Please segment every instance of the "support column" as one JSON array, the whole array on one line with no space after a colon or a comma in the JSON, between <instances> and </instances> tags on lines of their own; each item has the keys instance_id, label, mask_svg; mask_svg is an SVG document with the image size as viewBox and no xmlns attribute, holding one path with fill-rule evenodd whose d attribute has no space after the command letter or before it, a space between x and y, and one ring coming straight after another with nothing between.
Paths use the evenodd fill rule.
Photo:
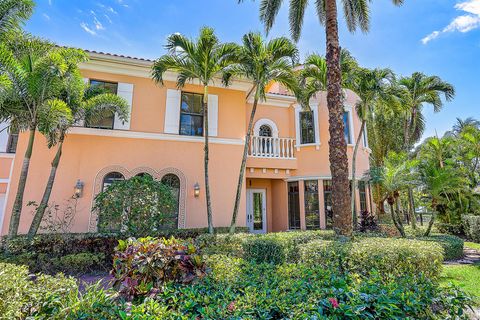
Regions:
<instances>
[{"instance_id":1,"label":"support column","mask_svg":"<svg viewBox=\"0 0 480 320\"><path fill-rule=\"evenodd\" d=\"M304 181L303 180L299 180L298 182L299 188L299 194L300 214L300 226L301 230L306 230L305 210L305 199L304 195L305 189Z\"/></svg>"},{"instance_id":2,"label":"support column","mask_svg":"<svg viewBox=\"0 0 480 320\"><path fill-rule=\"evenodd\" d=\"M318 190L319 206L320 226L321 229L326 229L326 218L325 209L324 205L325 205L324 197L323 184L323 180L318 180Z\"/></svg>"}]
</instances>

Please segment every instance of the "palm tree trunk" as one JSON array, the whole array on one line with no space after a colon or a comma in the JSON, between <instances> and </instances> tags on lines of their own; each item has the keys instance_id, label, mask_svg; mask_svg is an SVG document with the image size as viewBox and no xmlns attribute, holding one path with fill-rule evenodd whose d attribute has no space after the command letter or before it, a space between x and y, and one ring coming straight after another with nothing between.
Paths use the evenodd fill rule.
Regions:
<instances>
[{"instance_id":1,"label":"palm tree trunk","mask_svg":"<svg viewBox=\"0 0 480 320\"><path fill-rule=\"evenodd\" d=\"M235 201L234 208L232 216L232 219L229 232L232 234L235 232L236 222L240 201L242 188L246 166L246 162L247 158L248 150L250 143L253 124L258 102L257 96L255 96L247 130L242 160L239 177L238 181Z\"/></svg>"},{"instance_id":2,"label":"palm tree trunk","mask_svg":"<svg viewBox=\"0 0 480 320\"><path fill-rule=\"evenodd\" d=\"M20 175L16 196L14 204L12 209L11 218L9 226L8 237L10 239L17 236L21 213L23 205L23 198L29 169L30 161L32 155L33 147L35 136L36 124L31 124L29 131L29 138L27 147L25 153Z\"/></svg>"},{"instance_id":3,"label":"palm tree trunk","mask_svg":"<svg viewBox=\"0 0 480 320\"><path fill-rule=\"evenodd\" d=\"M204 85L203 109L204 123L204 165L205 185L206 201L207 211L208 231L211 235L214 233L212 217L212 213L210 193L209 178L209 141L208 118L208 86Z\"/></svg>"},{"instance_id":4,"label":"palm tree trunk","mask_svg":"<svg viewBox=\"0 0 480 320\"><path fill-rule=\"evenodd\" d=\"M348 236L352 236L352 216L350 208L349 176L348 169L347 147L344 135L342 91L342 84L340 64L340 48L338 34L337 7L336 0L326 0L326 51L327 73L327 104L329 112L329 131L330 135L329 146L329 157L332 180L332 204L334 216L334 223L336 232L341 235Z\"/></svg>"},{"instance_id":5,"label":"palm tree trunk","mask_svg":"<svg viewBox=\"0 0 480 320\"><path fill-rule=\"evenodd\" d=\"M402 237L404 237L406 236L403 228L403 225L397 221L397 219L393 204L390 204L390 207L391 217L395 226L399 232Z\"/></svg>"},{"instance_id":6,"label":"palm tree trunk","mask_svg":"<svg viewBox=\"0 0 480 320\"><path fill-rule=\"evenodd\" d=\"M356 194L356 161L358 150L360 144L361 138L364 132L366 121L362 120L361 128L355 144L355 145L352 158L352 184L351 203L351 207L354 229L357 225L357 213L355 212Z\"/></svg>"},{"instance_id":7,"label":"palm tree trunk","mask_svg":"<svg viewBox=\"0 0 480 320\"><path fill-rule=\"evenodd\" d=\"M415 231L416 227L416 219L415 206L413 192L412 188L408 188L408 197L410 208L412 229L413 228Z\"/></svg>"},{"instance_id":8,"label":"palm tree trunk","mask_svg":"<svg viewBox=\"0 0 480 320\"><path fill-rule=\"evenodd\" d=\"M51 168L50 175L47 182L41 202L38 207L36 211L28 233L28 239L31 240L37 233L39 228L49 201L55 178L57 170L60 160L62 154L62 150L64 138L63 134L59 141L56 154L51 164Z\"/></svg>"},{"instance_id":9,"label":"palm tree trunk","mask_svg":"<svg viewBox=\"0 0 480 320\"><path fill-rule=\"evenodd\" d=\"M425 237L428 237L430 235L432 227L433 227L434 222L436 215L435 217L436 210L435 208L432 212L431 218L428 225L427 229L424 234Z\"/></svg>"}]
</instances>

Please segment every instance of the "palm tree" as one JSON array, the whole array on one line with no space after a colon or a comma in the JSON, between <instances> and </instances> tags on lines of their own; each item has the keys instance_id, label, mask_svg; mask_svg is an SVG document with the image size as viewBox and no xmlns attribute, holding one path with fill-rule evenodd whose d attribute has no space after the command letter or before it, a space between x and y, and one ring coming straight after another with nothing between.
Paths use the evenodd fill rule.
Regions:
<instances>
[{"instance_id":1,"label":"palm tree","mask_svg":"<svg viewBox=\"0 0 480 320\"><path fill-rule=\"evenodd\" d=\"M329 156L333 187L332 194L335 229L341 234L350 236L352 232L352 218L350 206L347 147L344 137L342 83L342 78L340 66L340 47L338 34L337 5L337 0L316 0L314 5L321 24L325 25L326 39L327 85L327 104L329 112L329 131L330 135L329 148ZM369 9L367 1L343 0L343 10L348 29L353 32L358 28L365 32L369 30ZM290 0L289 20L291 34L295 42L299 40L306 9L309 4L309 0ZM271 29L279 12L283 1L277 0L261 0L260 7L260 19L264 24L267 32ZM402 4L404 0L392 0L394 4Z\"/></svg>"},{"instance_id":2,"label":"palm tree","mask_svg":"<svg viewBox=\"0 0 480 320\"><path fill-rule=\"evenodd\" d=\"M352 201L351 206L353 217L354 226L356 226L357 215L355 211L356 191L356 160L359 146L365 131L367 119L371 116L374 117L374 107L380 103L385 103L386 106L392 99L390 87L395 77L393 73L390 69L375 69L371 70L367 69L359 69L356 73L355 80L351 83L350 88L359 96L360 100L356 105L357 114L361 120L361 126L355 144L353 153L351 167L352 165L352 190L351 197Z\"/></svg>"},{"instance_id":3,"label":"palm tree","mask_svg":"<svg viewBox=\"0 0 480 320\"><path fill-rule=\"evenodd\" d=\"M204 137L205 141L204 146L204 169L208 227L210 233L213 233L213 226L210 194L208 165L209 159L209 146L208 141L209 137L208 124L208 93L209 83L222 74L235 61L238 50L238 45L231 43L222 44L214 33L213 28L205 27L200 30L200 36L194 41L179 34L170 35L167 40L166 49L170 52L156 60L152 68L152 76L155 81L163 85L163 75L169 70L178 73L177 80L177 87L182 88L188 81L199 80L204 90L203 99Z\"/></svg>"},{"instance_id":4,"label":"palm tree","mask_svg":"<svg viewBox=\"0 0 480 320\"><path fill-rule=\"evenodd\" d=\"M409 150L413 144L417 142L421 137L424 131L425 125L425 121L422 112L424 104L433 106L434 112L438 112L443 108L442 94L446 101L451 101L455 95L455 91L454 87L437 76L428 76L419 72L415 72L409 77L404 77L399 80L399 89L398 94L405 111L404 124L404 146L405 150Z\"/></svg>"},{"instance_id":5,"label":"palm tree","mask_svg":"<svg viewBox=\"0 0 480 320\"><path fill-rule=\"evenodd\" d=\"M480 121L472 117L469 117L463 120L462 119L457 117L456 122L453 126L452 130L453 134L457 136L461 134L461 132L463 132L465 128L470 127L474 127L478 129L480 129Z\"/></svg>"},{"instance_id":6,"label":"palm tree","mask_svg":"<svg viewBox=\"0 0 480 320\"><path fill-rule=\"evenodd\" d=\"M386 200L390 207L391 218L395 226L400 233L402 237L406 237L402 221L395 210L394 206L397 202L401 192L416 183L416 176L413 169L416 164L414 160L409 160L405 153L401 153L389 152L383 166L371 168L369 174L374 185L377 184L381 186L382 194L382 202Z\"/></svg>"},{"instance_id":7,"label":"palm tree","mask_svg":"<svg viewBox=\"0 0 480 320\"><path fill-rule=\"evenodd\" d=\"M73 66L86 59L85 53L81 50L57 47L52 44L28 35L18 38L13 48L4 43L0 43L0 73L10 83L8 92L0 110L0 119L9 120L12 126L22 131L29 130L29 137L20 174L17 191L11 214L8 237L11 238L17 235L21 212L23 205L23 197L29 169L30 159L32 155L35 135L41 110L48 107L49 101L60 97L75 69Z\"/></svg>"},{"instance_id":8,"label":"palm tree","mask_svg":"<svg viewBox=\"0 0 480 320\"><path fill-rule=\"evenodd\" d=\"M415 72L409 77L404 77L399 80L399 89L398 93L405 111L404 122L404 139L403 143L405 152L410 150L413 144L417 142L421 137L425 128L425 120L422 111L424 105L428 104L433 106L435 112L439 112L443 108L442 94L446 101L450 101L454 98L455 92L454 87L437 76L428 76L419 72ZM415 212L415 207L412 189L408 189L408 194L410 210L412 218Z\"/></svg>"},{"instance_id":9,"label":"palm tree","mask_svg":"<svg viewBox=\"0 0 480 320\"><path fill-rule=\"evenodd\" d=\"M34 2L31 0L0 0L0 37L2 37L7 33L13 30L18 29L20 25L30 17L33 11L34 6Z\"/></svg>"},{"instance_id":10,"label":"palm tree","mask_svg":"<svg viewBox=\"0 0 480 320\"><path fill-rule=\"evenodd\" d=\"M234 233L236 224L246 164L248 150L250 143L254 119L258 102L266 100L266 87L273 82L277 82L294 91L297 83L293 72L293 68L298 58L298 51L295 45L291 41L284 37L273 39L266 43L260 34L251 32L243 36L243 44L238 53L238 61L230 67L224 75L224 82L227 86L233 76L243 77L252 81L253 85L252 91L254 99L248 125L240 171L230 229L230 233Z\"/></svg>"},{"instance_id":11,"label":"palm tree","mask_svg":"<svg viewBox=\"0 0 480 320\"><path fill-rule=\"evenodd\" d=\"M79 72L75 72L72 77L62 100L58 99L49 100L39 114L39 120L38 129L47 139L48 147L57 146L57 151L51 163L51 168L49 177L47 181L42 199L36 211L28 232L28 238L33 239L39 228L49 201L57 170L62 154L63 144L69 129L76 123L82 120L86 122L93 120L104 115L106 111L117 114L122 121L126 121L128 116L128 103L122 98L116 95L109 93L105 93L97 94L97 90L87 89L84 84Z\"/></svg>"}]
</instances>

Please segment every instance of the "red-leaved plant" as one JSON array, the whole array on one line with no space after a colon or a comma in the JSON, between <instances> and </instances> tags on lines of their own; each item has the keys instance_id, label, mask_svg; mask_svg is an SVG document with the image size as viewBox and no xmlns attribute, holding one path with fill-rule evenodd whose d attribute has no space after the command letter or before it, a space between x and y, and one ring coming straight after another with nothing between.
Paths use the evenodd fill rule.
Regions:
<instances>
[{"instance_id":1,"label":"red-leaved plant","mask_svg":"<svg viewBox=\"0 0 480 320\"><path fill-rule=\"evenodd\" d=\"M164 283L170 281L186 284L205 276L205 264L203 258L199 252L197 247L190 241L180 240L173 238L167 239L163 238L159 239L149 237L137 239L130 238L124 241L120 240L115 252L113 259L113 268L111 272L115 279L113 287L119 291L119 293L129 300L146 296L159 291Z\"/></svg>"}]
</instances>

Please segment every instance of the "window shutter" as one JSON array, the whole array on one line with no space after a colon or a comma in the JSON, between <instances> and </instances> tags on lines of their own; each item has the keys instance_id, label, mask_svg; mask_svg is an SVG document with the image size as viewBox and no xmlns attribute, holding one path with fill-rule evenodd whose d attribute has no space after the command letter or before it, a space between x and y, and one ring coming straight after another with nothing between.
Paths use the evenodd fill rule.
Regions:
<instances>
[{"instance_id":1,"label":"window shutter","mask_svg":"<svg viewBox=\"0 0 480 320\"><path fill-rule=\"evenodd\" d=\"M130 122L132 109L133 93L133 84L125 83L118 83L117 92L118 96L123 98L127 101L128 105L128 116L126 121L124 122L119 118L117 114L115 114L114 125L114 129L126 130L130 130Z\"/></svg>"},{"instance_id":2,"label":"window shutter","mask_svg":"<svg viewBox=\"0 0 480 320\"><path fill-rule=\"evenodd\" d=\"M5 128L7 128L9 124L6 122L1 122L0 125L0 153L6 152L7 148L8 140L9 136L8 129Z\"/></svg>"},{"instance_id":3,"label":"window shutter","mask_svg":"<svg viewBox=\"0 0 480 320\"><path fill-rule=\"evenodd\" d=\"M209 93L208 98L208 118L209 132L209 136L217 136L218 134L218 96L216 95L210 95Z\"/></svg>"},{"instance_id":4,"label":"window shutter","mask_svg":"<svg viewBox=\"0 0 480 320\"><path fill-rule=\"evenodd\" d=\"M166 105L165 116L164 129L164 133L175 134L179 134L180 111L181 99L181 91L177 90L169 89L167 90Z\"/></svg>"}]
</instances>

